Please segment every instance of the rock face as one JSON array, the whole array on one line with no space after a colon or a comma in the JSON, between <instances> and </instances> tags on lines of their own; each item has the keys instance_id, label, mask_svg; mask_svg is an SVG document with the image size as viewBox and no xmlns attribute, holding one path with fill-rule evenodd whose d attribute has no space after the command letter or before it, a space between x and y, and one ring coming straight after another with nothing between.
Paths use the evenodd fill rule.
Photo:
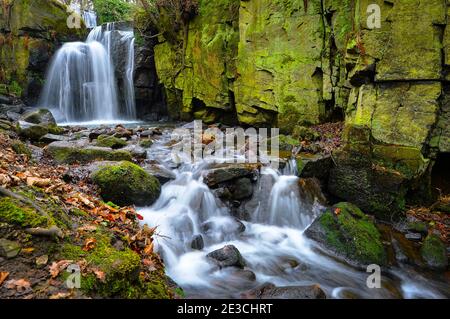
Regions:
<instances>
[{"instance_id":1,"label":"rock face","mask_svg":"<svg viewBox=\"0 0 450 319\"><path fill-rule=\"evenodd\" d=\"M200 0L197 16L190 22L185 51L177 40L161 37L154 48L157 74L164 88L170 115L175 118L197 118L207 122L225 121L255 126L278 125L284 134L292 134L299 125L323 122L329 119L345 116L347 133L344 139L345 148L333 156L333 167L330 174L330 192L337 197L354 202L366 211L382 218L390 219L403 210L409 194L425 199L431 196L429 177L433 161L439 153L450 152L450 89L448 71L450 64L450 38L447 3L443 0L422 1L316 0L301 1L239 0L212 1ZM373 3L381 8L381 28L370 28L367 23L371 13L366 10Z\"/></svg>"},{"instance_id":2,"label":"rock face","mask_svg":"<svg viewBox=\"0 0 450 319\"><path fill-rule=\"evenodd\" d=\"M3 1L0 10L0 53L3 66L0 70L0 94L7 94L24 97L26 102L33 104L39 96L46 67L53 53L62 42L81 40L84 36L86 30L83 23L80 29L69 29L66 21L69 15L66 6L57 0L37 0L33 1L23 0L12 0L10 1Z\"/></svg>"},{"instance_id":3,"label":"rock face","mask_svg":"<svg viewBox=\"0 0 450 319\"><path fill-rule=\"evenodd\" d=\"M313 223L305 232L306 236L318 242L326 248L332 251L352 264L364 266L371 264L384 265L386 262L386 254L381 240L381 236L371 219L362 212L359 208L352 204L348 203L339 203L328 210L316 220Z\"/></svg>"},{"instance_id":4,"label":"rock face","mask_svg":"<svg viewBox=\"0 0 450 319\"><path fill-rule=\"evenodd\" d=\"M100 188L102 198L106 201L111 201L122 206L135 205L140 206L144 206L153 204L159 196L161 191L161 187L159 182L156 178L149 174L141 168L133 163L125 161L117 164L104 165L92 174L92 179Z\"/></svg>"}]
</instances>

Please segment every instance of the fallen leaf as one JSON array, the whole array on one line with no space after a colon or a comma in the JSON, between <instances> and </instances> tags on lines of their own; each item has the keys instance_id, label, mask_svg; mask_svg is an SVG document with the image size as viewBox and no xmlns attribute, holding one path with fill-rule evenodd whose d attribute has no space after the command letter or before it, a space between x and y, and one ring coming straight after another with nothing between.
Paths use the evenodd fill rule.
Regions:
<instances>
[{"instance_id":1,"label":"fallen leaf","mask_svg":"<svg viewBox=\"0 0 450 319\"><path fill-rule=\"evenodd\" d=\"M154 247L153 242L151 243L145 247L144 251L142 252L146 255L151 255L153 253L153 249Z\"/></svg>"},{"instance_id":2,"label":"fallen leaf","mask_svg":"<svg viewBox=\"0 0 450 319\"><path fill-rule=\"evenodd\" d=\"M62 270L64 270L69 265L74 262L71 260L60 260L62 261L54 262L50 267L50 273L52 277L52 278L56 278Z\"/></svg>"},{"instance_id":3,"label":"fallen leaf","mask_svg":"<svg viewBox=\"0 0 450 319\"><path fill-rule=\"evenodd\" d=\"M51 183L51 179L47 178L48 179L44 179L36 177L28 177L26 180L27 185L29 186L46 187L50 185Z\"/></svg>"},{"instance_id":4,"label":"fallen leaf","mask_svg":"<svg viewBox=\"0 0 450 319\"><path fill-rule=\"evenodd\" d=\"M335 211L335 215L337 215L337 216L341 213L341 209L340 208L336 208Z\"/></svg>"},{"instance_id":5,"label":"fallen leaf","mask_svg":"<svg viewBox=\"0 0 450 319\"><path fill-rule=\"evenodd\" d=\"M93 249L94 248L95 248L96 243L96 239L94 238L90 238L86 239L86 240L84 244L83 250L85 251L89 251Z\"/></svg>"},{"instance_id":6,"label":"fallen leaf","mask_svg":"<svg viewBox=\"0 0 450 319\"><path fill-rule=\"evenodd\" d=\"M93 270L93 271L97 278L98 279L102 282L105 282L105 273L103 271L96 269Z\"/></svg>"},{"instance_id":7,"label":"fallen leaf","mask_svg":"<svg viewBox=\"0 0 450 319\"><path fill-rule=\"evenodd\" d=\"M0 272L0 287L2 284L9 275L9 272Z\"/></svg>"},{"instance_id":8,"label":"fallen leaf","mask_svg":"<svg viewBox=\"0 0 450 319\"><path fill-rule=\"evenodd\" d=\"M24 248L20 251L23 253L28 254L30 254L36 249L32 247L29 248Z\"/></svg>"},{"instance_id":9,"label":"fallen leaf","mask_svg":"<svg viewBox=\"0 0 450 319\"><path fill-rule=\"evenodd\" d=\"M21 279L17 280L10 280L6 282L6 288L9 289L14 289L19 292L26 292L31 291L31 286L30 282L24 279Z\"/></svg>"},{"instance_id":10,"label":"fallen leaf","mask_svg":"<svg viewBox=\"0 0 450 319\"><path fill-rule=\"evenodd\" d=\"M71 293L64 293L60 292L56 294L50 296L49 299L65 299L71 296Z\"/></svg>"},{"instance_id":11,"label":"fallen leaf","mask_svg":"<svg viewBox=\"0 0 450 319\"><path fill-rule=\"evenodd\" d=\"M136 215L139 220L143 220L144 219L142 215L138 214L136 214Z\"/></svg>"},{"instance_id":12,"label":"fallen leaf","mask_svg":"<svg viewBox=\"0 0 450 319\"><path fill-rule=\"evenodd\" d=\"M80 232L84 231L88 232L92 232L96 231L97 227L98 226L92 225L85 225L87 226L80 227L76 230Z\"/></svg>"}]
</instances>

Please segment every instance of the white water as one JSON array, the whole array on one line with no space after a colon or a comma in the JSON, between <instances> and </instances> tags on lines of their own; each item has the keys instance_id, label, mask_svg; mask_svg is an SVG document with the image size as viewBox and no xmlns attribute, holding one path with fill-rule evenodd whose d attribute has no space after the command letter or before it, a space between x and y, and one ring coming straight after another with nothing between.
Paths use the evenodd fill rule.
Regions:
<instances>
[{"instance_id":1,"label":"white water","mask_svg":"<svg viewBox=\"0 0 450 319\"><path fill-rule=\"evenodd\" d=\"M114 32L114 24L108 24L104 31L101 26L93 28L85 43L79 42L67 43L55 54L46 77L46 83L37 106L51 109L59 123L90 122L100 122L109 123L127 120L134 120L136 116L134 97L134 84L133 80L134 64L134 37L133 32L116 31L119 35L118 40L112 36ZM112 58L112 46L115 41L119 41L118 46L123 46L127 54L126 65L123 77L125 79L123 99L125 105L121 106Z\"/></svg>"},{"instance_id":2,"label":"white water","mask_svg":"<svg viewBox=\"0 0 450 319\"><path fill-rule=\"evenodd\" d=\"M320 284L330 298L347 298L352 295L361 298L392 298L401 296L405 298L440 298L444 297L432 284L418 279L414 272L407 274L403 271L390 272L388 276L383 276L383 286L395 286L394 292L390 289L370 289L366 287L367 274L318 252L315 243L302 235L304 231L322 211L322 207L316 203L308 203L302 198L297 177L292 175L283 175L269 168L263 168L255 193L259 198L259 204L253 213L250 222L242 222L246 228L242 233L242 224L231 215L229 209L216 198L213 193L202 181L202 172L210 165L206 161L195 165L186 165L173 170L177 178L163 186L161 196L153 206L139 210L144 217L144 222L152 226L158 226L158 234L155 247L162 255L168 275L176 281L185 291L188 297L198 297L239 298L243 292L253 288L265 282L271 282L278 286L286 286ZM241 273L235 268L219 269L205 256L210 252L231 244L236 246L246 261L247 267L256 274L256 281L243 278ZM170 168L170 151L164 145L167 140L160 142L156 141L150 149L151 157L159 160L161 167ZM190 248L194 235L202 235L205 248L199 251ZM294 170L288 167L283 171L290 172Z\"/></svg>"}]
</instances>

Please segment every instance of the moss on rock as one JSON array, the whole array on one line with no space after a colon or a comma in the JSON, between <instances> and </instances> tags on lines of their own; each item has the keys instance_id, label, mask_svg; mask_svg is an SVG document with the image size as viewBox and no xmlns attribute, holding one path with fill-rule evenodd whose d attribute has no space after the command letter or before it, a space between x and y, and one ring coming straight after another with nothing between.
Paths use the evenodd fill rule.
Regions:
<instances>
[{"instance_id":1,"label":"moss on rock","mask_svg":"<svg viewBox=\"0 0 450 319\"><path fill-rule=\"evenodd\" d=\"M381 235L373 221L356 206L350 203L339 203L328 210L322 215L306 230L305 234L312 239L316 240L326 248L331 250L351 263L362 265L374 264L382 265L386 264L387 259L385 250L381 240Z\"/></svg>"},{"instance_id":2,"label":"moss on rock","mask_svg":"<svg viewBox=\"0 0 450 319\"><path fill-rule=\"evenodd\" d=\"M445 245L437 235L431 234L426 237L423 243L421 250L421 254L426 263L429 268L436 269L446 269L448 265L447 251Z\"/></svg>"},{"instance_id":3,"label":"moss on rock","mask_svg":"<svg viewBox=\"0 0 450 319\"><path fill-rule=\"evenodd\" d=\"M0 221L15 225L22 227L28 227L49 226L49 219L41 215L33 209L25 206L18 201L18 200L7 197L0 197Z\"/></svg>"},{"instance_id":4,"label":"moss on rock","mask_svg":"<svg viewBox=\"0 0 450 319\"><path fill-rule=\"evenodd\" d=\"M11 146L14 151L18 154L22 154L28 156L30 159L32 154L30 149L27 145L20 141L14 141Z\"/></svg>"},{"instance_id":5,"label":"moss on rock","mask_svg":"<svg viewBox=\"0 0 450 319\"><path fill-rule=\"evenodd\" d=\"M161 191L160 183L156 178L149 174L140 167L130 162L125 161L116 165L114 164L103 166L93 173L92 180L101 188L101 195L105 201L111 201L120 205L133 205L144 206L153 204L159 196Z\"/></svg>"},{"instance_id":6,"label":"moss on rock","mask_svg":"<svg viewBox=\"0 0 450 319\"><path fill-rule=\"evenodd\" d=\"M127 142L119 138L112 136L104 135L100 135L97 139L96 145L102 147L109 147L113 149L119 149L125 147L127 144Z\"/></svg>"}]
</instances>

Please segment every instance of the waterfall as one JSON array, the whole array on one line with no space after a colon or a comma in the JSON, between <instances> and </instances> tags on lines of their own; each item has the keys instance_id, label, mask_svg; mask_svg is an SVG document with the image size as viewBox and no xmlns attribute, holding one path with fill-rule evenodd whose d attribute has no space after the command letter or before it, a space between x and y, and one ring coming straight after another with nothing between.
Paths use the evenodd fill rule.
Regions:
<instances>
[{"instance_id":1,"label":"waterfall","mask_svg":"<svg viewBox=\"0 0 450 319\"><path fill-rule=\"evenodd\" d=\"M115 31L115 25L111 23L103 27L99 26L94 28L88 36L86 42L76 42L66 43L55 55L47 74L45 86L41 95L38 106L52 110L58 122L108 122L128 120L132 120L136 118L133 75L134 69L134 36L132 31ZM117 55L126 57L122 71L120 63L114 64ZM120 77L123 81L123 90L119 91L117 81Z\"/></svg>"},{"instance_id":2,"label":"waterfall","mask_svg":"<svg viewBox=\"0 0 450 319\"><path fill-rule=\"evenodd\" d=\"M97 16L95 12L90 10L88 11L83 11L83 19L85 22L86 27L89 29L95 28L97 25Z\"/></svg>"}]
</instances>

